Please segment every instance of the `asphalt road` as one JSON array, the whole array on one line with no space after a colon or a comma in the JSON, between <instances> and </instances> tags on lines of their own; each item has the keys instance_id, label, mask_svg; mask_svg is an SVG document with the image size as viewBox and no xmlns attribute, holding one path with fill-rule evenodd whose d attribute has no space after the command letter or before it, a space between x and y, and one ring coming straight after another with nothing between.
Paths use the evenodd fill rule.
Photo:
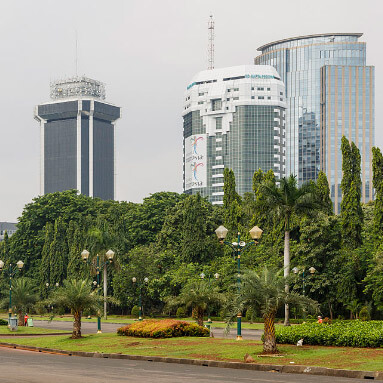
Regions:
<instances>
[{"instance_id":1,"label":"asphalt road","mask_svg":"<svg viewBox=\"0 0 383 383\"><path fill-rule=\"evenodd\" d=\"M65 330L72 331L73 323L68 321L40 321L34 320L34 327L41 327L50 329L55 330ZM263 330L253 330L243 329L242 332L243 339L260 340L263 333ZM221 338L236 339L236 329L232 329L228 335L224 335L224 329L220 328L212 328L212 332L215 338ZM85 318L82 322L82 333L86 334L97 333L97 323L93 322L86 322ZM106 323L102 323L102 332L108 333L116 332L118 328L122 326L121 324Z\"/></svg>"},{"instance_id":2,"label":"asphalt road","mask_svg":"<svg viewBox=\"0 0 383 383\"><path fill-rule=\"evenodd\" d=\"M230 369L222 368L184 365L167 363L93 358L58 355L11 349L0 347L0 361L1 365L0 382L11 383L73 383L77 382L86 383L112 383L116 382L143 383L210 383L214 382L225 383L249 383L253 382L276 383L294 382L299 383L357 383L365 380L308 375L288 374Z\"/></svg>"}]
</instances>

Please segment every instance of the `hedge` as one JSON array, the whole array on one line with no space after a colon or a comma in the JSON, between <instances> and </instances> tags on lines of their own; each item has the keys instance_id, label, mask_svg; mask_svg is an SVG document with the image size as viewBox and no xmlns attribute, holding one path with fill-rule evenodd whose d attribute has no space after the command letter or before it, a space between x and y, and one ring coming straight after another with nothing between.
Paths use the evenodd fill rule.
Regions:
<instances>
[{"instance_id":1,"label":"hedge","mask_svg":"<svg viewBox=\"0 0 383 383\"><path fill-rule=\"evenodd\" d=\"M303 338L303 344L315 345L336 346L365 347L383 347L383 321L364 321L354 320L352 321L337 321L331 324L306 323L299 325L287 327L280 327L276 328L276 342L282 344L296 344L299 340Z\"/></svg>"},{"instance_id":2,"label":"hedge","mask_svg":"<svg viewBox=\"0 0 383 383\"><path fill-rule=\"evenodd\" d=\"M118 335L126 336L141 337L160 338L181 337L185 336L204 337L210 336L207 328L198 325L194 323L189 323L189 322L170 319L158 320L151 319L141 321L122 327L117 330Z\"/></svg>"},{"instance_id":3,"label":"hedge","mask_svg":"<svg viewBox=\"0 0 383 383\"><path fill-rule=\"evenodd\" d=\"M3 319L0 319L0 326L7 326L8 325L8 321Z\"/></svg>"}]
</instances>

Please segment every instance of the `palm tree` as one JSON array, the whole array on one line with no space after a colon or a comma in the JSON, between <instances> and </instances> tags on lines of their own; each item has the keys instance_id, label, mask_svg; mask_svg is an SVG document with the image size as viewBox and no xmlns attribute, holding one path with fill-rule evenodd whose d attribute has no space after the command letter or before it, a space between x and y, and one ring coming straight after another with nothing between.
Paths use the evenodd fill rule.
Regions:
<instances>
[{"instance_id":1,"label":"palm tree","mask_svg":"<svg viewBox=\"0 0 383 383\"><path fill-rule=\"evenodd\" d=\"M183 306L187 308L192 308L193 315L197 320L198 325L203 326L203 322L204 312L213 305L220 304L223 300L223 296L219 293L218 288L209 286L208 282L204 280L199 281L194 281L189 283L183 287L179 296L175 297L171 297L167 299L167 304L168 308Z\"/></svg>"},{"instance_id":2,"label":"palm tree","mask_svg":"<svg viewBox=\"0 0 383 383\"><path fill-rule=\"evenodd\" d=\"M13 308L18 315L18 326L24 326L24 315L28 310L34 306L38 299L38 295L36 291L36 287L33 283L31 279L23 277L15 279L12 284L12 304ZM8 302L8 298L3 301L6 305Z\"/></svg>"},{"instance_id":3,"label":"palm tree","mask_svg":"<svg viewBox=\"0 0 383 383\"><path fill-rule=\"evenodd\" d=\"M91 283L86 280L78 280L72 279L70 280L64 280L63 286L54 291L49 299L49 303L53 303L57 306L69 309L73 315L74 319L73 326L72 339L81 338L81 320L82 312L87 310L94 311L100 311L103 298L98 295L97 290L92 290Z\"/></svg>"},{"instance_id":4,"label":"palm tree","mask_svg":"<svg viewBox=\"0 0 383 383\"><path fill-rule=\"evenodd\" d=\"M273 182L266 182L260 186L264 198L260 207L267 210L271 213L284 222L284 277L287 278L290 272L290 233L293 227L292 222L293 217L300 217L306 215L311 215L318 205L315 190L315 183L306 183L299 187L295 176L291 175L287 178L283 178L279 181L279 185ZM289 326L289 307L287 303L285 306L285 326ZM286 278L285 292L289 293L289 286Z\"/></svg>"},{"instance_id":5,"label":"palm tree","mask_svg":"<svg viewBox=\"0 0 383 383\"><path fill-rule=\"evenodd\" d=\"M265 267L258 272L250 270L245 271L243 275L241 293L233 300L229 309L230 314L227 321L227 328L229 328L231 323L235 319L238 312L242 312L244 308L254 311L259 311L264 319L264 327L263 354L273 354L278 353L275 334L275 316L279 308L284 304L296 305L304 308L317 309L318 306L316 302L302 295L292 292L285 292L285 279L282 275L282 270L278 271Z\"/></svg>"}]
</instances>

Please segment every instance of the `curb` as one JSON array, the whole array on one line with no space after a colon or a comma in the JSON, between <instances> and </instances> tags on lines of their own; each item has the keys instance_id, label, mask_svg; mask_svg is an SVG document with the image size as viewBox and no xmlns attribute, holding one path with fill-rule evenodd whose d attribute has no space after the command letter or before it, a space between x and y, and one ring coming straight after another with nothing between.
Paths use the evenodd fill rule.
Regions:
<instances>
[{"instance_id":1,"label":"curb","mask_svg":"<svg viewBox=\"0 0 383 383\"><path fill-rule=\"evenodd\" d=\"M39 352L71 356L102 358L134 360L156 362L171 363L202 366L211 367L239 369L257 371L301 374L329 376L336 377L364 379L383 380L383 371L368 371L352 370L334 369L323 367L315 367L300 365L282 365L260 364L252 364L240 362L228 362L209 360L178 358L153 356L153 357L137 355L120 354L112 353L85 352L77 351L70 351L32 346L25 346L4 342L0 342L0 347L4 347Z\"/></svg>"}]
</instances>

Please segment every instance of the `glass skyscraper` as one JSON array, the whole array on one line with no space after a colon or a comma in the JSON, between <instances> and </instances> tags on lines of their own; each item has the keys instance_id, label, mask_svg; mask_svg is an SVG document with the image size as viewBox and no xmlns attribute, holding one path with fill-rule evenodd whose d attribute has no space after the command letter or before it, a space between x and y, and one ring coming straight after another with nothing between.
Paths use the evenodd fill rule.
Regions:
<instances>
[{"instance_id":1,"label":"glass skyscraper","mask_svg":"<svg viewBox=\"0 0 383 383\"><path fill-rule=\"evenodd\" d=\"M120 108L105 102L105 89L103 83L84 77L77 77L62 81L52 82L51 87L51 102L38 105L35 109L35 118L40 122L41 140L41 194L44 194L72 189L76 189L82 194L103 199L114 199L115 191L115 122L120 116Z\"/></svg>"},{"instance_id":2,"label":"glass skyscraper","mask_svg":"<svg viewBox=\"0 0 383 383\"><path fill-rule=\"evenodd\" d=\"M249 65L209 70L198 73L188 86L185 95L183 116L184 148L183 162L184 166L184 191L189 194L200 192L202 196L207 196L213 204L223 204L224 168L233 169L236 179L237 190L240 195L252 191L252 179L254 172L260 168L264 171L273 170L277 178L285 176L285 88L276 70L270 66L260 66Z\"/></svg>"},{"instance_id":3,"label":"glass skyscraper","mask_svg":"<svg viewBox=\"0 0 383 383\"><path fill-rule=\"evenodd\" d=\"M361 33L335 33L304 36L286 39L266 44L257 49L262 53L255 58L255 63L261 65L271 65L276 68L286 86L286 173L297 175L299 183L316 179L321 168L325 171L329 179L335 212L339 212L340 198L341 165L340 142L342 134L356 143L361 153L362 159L363 203L372 199L371 148L374 143L374 67L366 67L366 43L359 41Z\"/></svg>"}]
</instances>

